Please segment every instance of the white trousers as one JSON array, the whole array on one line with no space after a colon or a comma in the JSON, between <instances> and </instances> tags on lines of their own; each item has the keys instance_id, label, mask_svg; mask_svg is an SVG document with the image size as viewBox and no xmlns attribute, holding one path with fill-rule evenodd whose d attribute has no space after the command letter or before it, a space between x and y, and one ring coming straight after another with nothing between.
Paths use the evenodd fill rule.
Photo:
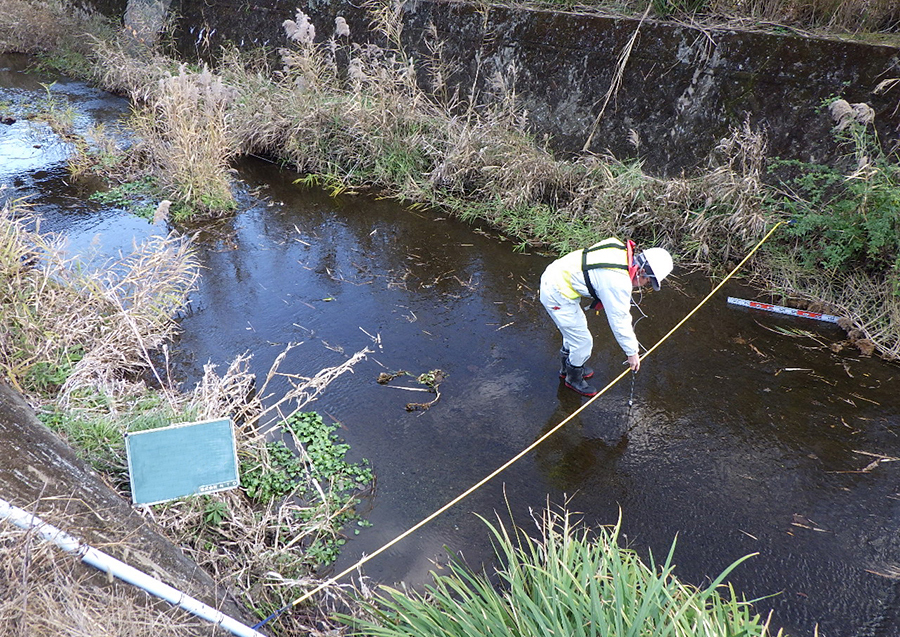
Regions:
<instances>
[{"instance_id":1,"label":"white trousers","mask_svg":"<svg viewBox=\"0 0 900 637\"><path fill-rule=\"evenodd\" d=\"M592 351L593 339L588 327L587 318L580 304L582 298L570 299L561 294L549 276L545 275L541 277L540 294L540 301L561 333L563 341L563 348L569 352L568 358L571 365L578 367L583 366L590 356Z\"/></svg>"}]
</instances>

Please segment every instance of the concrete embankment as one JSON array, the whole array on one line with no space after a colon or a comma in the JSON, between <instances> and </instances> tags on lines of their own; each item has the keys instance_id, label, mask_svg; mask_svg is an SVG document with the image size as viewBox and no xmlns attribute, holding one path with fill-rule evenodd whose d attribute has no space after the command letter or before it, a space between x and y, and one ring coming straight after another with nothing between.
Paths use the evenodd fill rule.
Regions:
<instances>
[{"instance_id":1,"label":"concrete embankment","mask_svg":"<svg viewBox=\"0 0 900 637\"><path fill-rule=\"evenodd\" d=\"M564 153L609 150L620 159L640 158L649 173L672 176L702 164L720 139L745 122L768 133L770 155L807 161L823 161L836 152L829 118L822 111L822 103L839 95L851 103L866 102L874 108L880 137L890 145L900 130L900 87L880 94L876 89L883 80L900 77L900 48L810 37L789 32L774 34L727 28L700 28L683 24L617 18L574 12L553 11L439 0L418 0L403 3L396 15L402 30L402 42L421 72L435 57L433 44L440 42L448 86L464 96L489 94L498 74L511 82L537 136L547 138L551 148ZM223 0L213 3L196 0L171 0L170 12L179 46L186 53L214 56L227 41L244 48L261 45L287 47L282 21L294 18L298 8L309 15L320 42L333 36L336 16L343 16L350 25L349 42L377 41L363 3L350 3L339 0L309 0L299 3L286 0ZM619 60L626 54L619 76Z\"/></svg>"}]
</instances>

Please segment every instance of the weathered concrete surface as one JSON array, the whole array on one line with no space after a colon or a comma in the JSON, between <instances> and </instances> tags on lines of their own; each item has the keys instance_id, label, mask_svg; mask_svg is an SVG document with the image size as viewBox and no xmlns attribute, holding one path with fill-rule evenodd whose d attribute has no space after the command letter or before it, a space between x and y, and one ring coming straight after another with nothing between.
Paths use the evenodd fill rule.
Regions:
<instances>
[{"instance_id":1,"label":"weathered concrete surface","mask_svg":"<svg viewBox=\"0 0 900 637\"><path fill-rule=\"evenodd\" d=\"M231 600L217 590L214 581L174 545L163 537L95 473L88 468L61 439L37 420L33 412L20 395L4 383L0 382L0 497L75 536L87 543L238 619L242 613ZM143 598L147 594L134 590Z\"/></svg>"},{"instance_id":2,"label":"weathered concrete surface","mask_svg":"<svg viewBox=\"0 0 900 637\"><path fill-rule=\"evenodd\" d=\"M770 154L819 162L835 151L830 139L831 124L820 110L823 100L836 96L874 106L882 141L895 146L900 128L900 88L879 97L873 91L883 79L900 76L900 49L786 35L775 35L726 30L702 30L680 25L573 13L486 6L436 0L417 0L405 3L402 13L404 43L424 67L430 28L444 44L443 56L459 69L449 80L467 94L473 87L483 95L495 73L515 74L515 87L537 135L549 137L551 148L564 153L581 151L602 108L620 56L634 35L638 33L619 87L604 110L589 150L597 153L608 149L620 158L641 157L648 172L668 176L702 164L719 139L746 120L768 131ZM329 38L337 15L347 18L353 42L372 39L364 9L340 0L308 0L299 3L286 0L173 0L177 40L182 50L202 55L214 54L226 40L247 48L254 45L285 46L281 24L301 7L316 25L317 41Z\"/></svg>"}]
</instances>

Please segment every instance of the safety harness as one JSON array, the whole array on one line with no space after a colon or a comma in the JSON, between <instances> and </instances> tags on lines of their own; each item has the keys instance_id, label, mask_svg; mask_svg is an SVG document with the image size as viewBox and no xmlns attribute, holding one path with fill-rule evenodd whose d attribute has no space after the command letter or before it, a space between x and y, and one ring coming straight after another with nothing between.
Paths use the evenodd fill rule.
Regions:
<instances>
[{"instance_id":1,"label":"safety harness","mask_svg":"<svg viewBox=\"0 0 900 637\"><path fill-rule=\"evenodd\" d=\"M589 271L595 269L607 269L624 270L628 275L630 280L633 280L638 268L633 259L635 243L629 239L623 243L615 239L611 239L582 250L582 270L586 286L593 300L589 309L599 309L603 307L601 302L590 280ZM604 261L590 263L589 254L607 249L616 249L625 251L625 261L610 262Z\"/></svg>"}]
</instances>

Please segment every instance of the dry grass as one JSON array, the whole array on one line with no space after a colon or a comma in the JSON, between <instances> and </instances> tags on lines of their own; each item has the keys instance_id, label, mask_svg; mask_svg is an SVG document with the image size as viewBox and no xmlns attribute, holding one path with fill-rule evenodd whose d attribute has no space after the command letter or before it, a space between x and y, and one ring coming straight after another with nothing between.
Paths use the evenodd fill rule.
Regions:
<instances>
[{"instance_id":1,"label":"dry grass","mask_svg":"<svg viewBox=\"0 0 900 637\"><path fill-rule=\"evenodd\" d=\"M90 48L84 41L85 34L108 33L109 29L104 19L96 14L76 6L66 0L4 0L0 14L0 52L9 53L39 53L64 49L85 52Z\"/></svg>"},{"instance_id":2,"label":"dry grass","mask_svg":"<svg viewBox=\"0 0 900 637\"><path fill-rule=\"evenodd\" d=\"M231 189L231 161L242 148L232 131L230 109L238 93L205 67L198 71L160 53L157 49L143 46L136 50L134 41L126 32L109 37L92 38L90 78L104 89L128 95L134 103L129 125L135 136L135 143L117 151L118 159L115 170L109 168L103 176L111 180L125 182L149 175L154 178L162 196L176 202L175 217L197 214L213 216L232 211L236 205ZM79 158L78 164L92 169L96 162L89 158Z\"/></svg>"},{"instance_id":3,"label":"dry grass","mask_svg":"<svg viewBox=\"0 0 900 637\"><path fill-rule=\"evenodd\" d=\"M346 509L355 502L333 498L329 484L319 484L308 474L298 476L292 495L269 503L252 500L241 488L140 509L161 528L166 536L248 608L265 614L284 606L321 582L313 575L318 561L304 550L315 542L338 540ZM342 364L305 377L282 371L295 347L291 345L280 354L264 378L258 379L250 371L250 354L239 356L220 374L212 363L205 366L203 378L192 391L182 392L167 387L156 394L156 402L146 393L108 395L99 400L96 394L75 393L66 404L67 429L62 432L126 498L130 497L124 455L123 433L138 428L167 425L173 422L229 417L234 421L239 462L260 468L263 473L276 472L268 443L276 433L271 429L290 415L307 407L338 377L351 371L369 351L358 351ZM328 609L346 602L343 586L332 586L317 603L289 612L277 622L277 634L306 634L328 623ZM157 377L168 378L167 370L156 370ZM213 520L211 511L221 514Z\"/></svg>"},{"instance_id":4,"label":"dry grass","mask_svg":"<svg viewBox=\"0 0 900 637\"><path fill-rule=\"evenodd\" d=\"M131 151L157 179L169 198L187 205L201 213L214 214L232 210L236 205L231 191L230 162L238 150L230 139L227 112L235 93L206 68L199 72L189 72L183 64L177 72L158 80L158 89L132 114L131 125L139 140Z\"/></svg>"},{"instance_id":5,"label":"dry grass","mask_svg":"<svg viewBox=\"0 0 900 637\"><path fill-rule=\"evenodd\" d=\"M711 13L720 14L820 31L856 33L866 31L897 31L900 26L900 8L894 0L713 0L709 3Z\"/></svg>"},{"instance_id":6,"label":"dry grass","mask_svg":"<svg viewBox=\"0 0 900 637\"><path fill-rule=\"evenodd\" d=\"M761 282L787 299L800 299L811 304L814 309L845 317L842 325L848 333L851 343L857 345L864 354L876 353L888 361L900 361L900 298L894 292L894 282L888 279L877 279L856 273L836 276L832 273L812 272L794 267L789 263L780 268L776 260L758 272Z\"/></svg>"},{"instance_id":7,"label":"dry grass","mask_svg":"<svg viewBox=\"0 0 900 637\"><path fill-rule=\"evenodd\" d=\"M0 523L0 637L14 637L64 635L71 637L195 637L226 634L210 628L209 624L167 604L154 602L150 596L127 584L108 581L104 575L84 565L74 556L62 552L52 544L40 540L34 534L5 523Z\"/></svg>"},{"instance_id":8,"label":"dry grass","mask_svg":"<svg viewBox=\"0 0 900 637\"><path fill-rule=\"evenodd\" d=\"M709 25L724 25L763 30L776 27L787 28L800 33L814 33L827 36L850 34L872 37L878 34L896 34L900 28L900 8L894 0L659 0L653 3L655 11L651 17L678 20L689 20L693 23L702 22ZM648 5L640 0L594 0L582 4L619 15L640 16ZM560 3L550 0L551 6Z\"/></svg>"},{"instance_id":9,"label":"dry grass","mask_svg":"<svg viewBox=\"0 0 900 637\"><path fill-rule=\"evenodd\" d=\"M319 537L339 538L343 510L329 494L329 485L318 484L307 474L297 482L293 493L304 491L307 495L302 499L292 496L267 504L263 510L241 490L226 491L199 498L187 498L146 511L191 558L232 591L247 607L268 612L286 605L305 591L321 583L313 574L316 561L302 550ZM181 395L182 408L202 418L230 415L236 423L236 439L239 458L268 468L270 461L267 440L271 438L270 426L302 410L319 396L332 381L350 371L369 351L359 351L339 366L324 369L310 378L280 371L292 347L288 347L279 355L258 387L249 369L249 355L241 356L233 362L222 376L216 374L214 366L207 364L202 380L191 394ZM278 634L300 634L313 632L327 621L328 608L347 603L343 587L335 585L328 588L316 606L298 610L282 617L278 623ZM220 522L210 524L208 514L212 505L228 512ZM275 393L273 385L290 387Z\"/></svg>"},{"instance_id":10,"label":"dry grass","mask_svg":"<svg viewBox=\"0 0 900 637\"><path fill-rule=\"evenodd\" d=\"M93 266L67 256L62 239L37 232L37 221L29 217L21 204L7 202L0 213L0 316L0 373L25 394L62 388L64 397L78 387L93 386L112 394L132 374L148 368L150 351L160 346L177 329L172 317L183 305L200 272L186 240L172 236L155 238L135 247L134 252L120 260Z\"/></svg>"}]
</instances>

